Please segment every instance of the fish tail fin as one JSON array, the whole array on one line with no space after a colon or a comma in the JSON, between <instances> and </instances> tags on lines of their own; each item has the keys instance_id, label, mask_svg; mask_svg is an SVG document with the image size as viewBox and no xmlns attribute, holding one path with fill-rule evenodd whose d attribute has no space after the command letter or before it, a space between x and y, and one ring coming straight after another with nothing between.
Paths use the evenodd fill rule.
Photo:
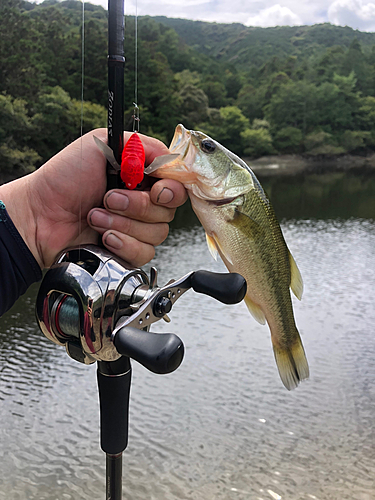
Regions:
<instances>
[{"instance_id":1,"label":"fish tail fin","mask_svg":"<svg viewBox=\"0 0 375 500\"><path fill-rule=\"evenodd\" d=\"M273 347L277 366L279 371L280 377L285 387L289 390L291 390L297 387L300 381L309 378L309 368L304 349L299 335L297 330L297 337L295 342L290 346L286 347L282 347L275 345Z\"/></svg>"}]
</instances>

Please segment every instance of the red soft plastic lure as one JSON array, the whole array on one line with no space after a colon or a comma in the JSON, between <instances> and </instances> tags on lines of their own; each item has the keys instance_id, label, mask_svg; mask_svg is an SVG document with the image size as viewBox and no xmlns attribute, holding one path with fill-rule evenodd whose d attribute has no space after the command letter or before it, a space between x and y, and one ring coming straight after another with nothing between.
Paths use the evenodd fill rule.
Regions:
<instances>
[{"instance_id":1,"label":"red soft plastic lure","mask_svg":"<svg viewBox=\"0 0 375 500\"><path fill-rule=\"evenodd\" d=\"M125 146L122 153L121 166L121 178L128 189L135 189L138 184L143 180L144 175L145 153L142 143L137 133L133 133L130 137Z\"/></svg>"}]
</instances>

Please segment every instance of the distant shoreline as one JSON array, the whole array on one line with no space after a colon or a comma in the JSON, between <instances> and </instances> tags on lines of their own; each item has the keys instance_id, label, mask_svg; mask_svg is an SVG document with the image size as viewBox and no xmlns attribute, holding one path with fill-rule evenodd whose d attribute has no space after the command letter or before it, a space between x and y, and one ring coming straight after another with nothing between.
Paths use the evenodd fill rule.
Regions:
<instances>
[{"instance_id":1,"label":"distant shoreline","mask_svg":"<svg viewBox=\"0 0 375 500\"><path fill-rule=\"evenodd\" d=\"M267 177L282 175L314 174L320 174L336 172L344 172L349 171L353 173L357 172L370 171L375 170L375 153L367 157L351 155L345 155L334 157L305 157L301 155L283 155L265 156L260 158L254 159L243 157L243 159L252 169L258 176ZM25 175L12 175L11 173L3 174L0 173L0 185L9 182Z\"/></svg>"},{"instance_id":2,"label":"distant shoreline","mask_svg":"<svg viewBox=\"0 0 375 500\"><path fill-rule=\"evenodd\" d=\"M257 159L243 158L256 174L266 177L280 175L294 175L306 173L313 174L320 174L336 172L344 172L349 171L353 173L361 171L368 171L375 170L375 154L368 156L342 155L334 157L327 157L323 156L317 157L306 157L299 155L290 155L268 156L262 157Z\"/></svg>"}]
</instances>

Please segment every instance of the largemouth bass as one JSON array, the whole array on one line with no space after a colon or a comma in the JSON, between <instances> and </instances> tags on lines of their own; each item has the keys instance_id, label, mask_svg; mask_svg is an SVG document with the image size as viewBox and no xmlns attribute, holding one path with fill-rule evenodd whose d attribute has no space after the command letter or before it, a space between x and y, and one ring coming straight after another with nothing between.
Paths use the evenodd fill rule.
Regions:
<instances>
[{"instance_id":1,"label":"largemouth bass","mask_svg":"<svg viewBox=\"0 0 375 500\"><path fill-rule=\"evenodd\" d=\"M281 379L286 388L290 390L296 387L300 381L309 377L309 369L300 337L294 318L289 287L300 300L303 290L303 282L297 266L287 246L272 206L260 183L250 168L245 162L202 132L186 130L182 125L177 125L169 152L180 155L177 159L156 169L152 167L144 171L159 177L179 180L187 188L193 209L205 230L209 249L215 260L219 254L230 272L240 273L247 281L247 294L244 300L250 312L259 323L269 325L275 358Z\"/></svg>"}]
</instances>

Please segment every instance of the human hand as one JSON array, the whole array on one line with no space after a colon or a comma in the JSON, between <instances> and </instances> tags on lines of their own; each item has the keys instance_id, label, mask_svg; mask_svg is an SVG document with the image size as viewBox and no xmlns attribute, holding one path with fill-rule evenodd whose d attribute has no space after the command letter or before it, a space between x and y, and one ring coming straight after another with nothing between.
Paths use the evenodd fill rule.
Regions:
<instances>
[{"instance_id":1,"label":"human hand","mask_svg":"<svg viewBox=\"0 0 375 500\"><path fill-rule=\"evenodd\" d=\"M98 233L102 235L102 240L107 249L134 266L141 266L153 258L155 251L154 247L164 241L168 233L168 223L173 219L176 208L184 203L187 198L186 191L179 182L166 179L158 180L149 191L133 191L117 189L105 193L106 185L106 160L94 142L93 135L106 142L107 129L98 129L85 135L65 148L34 173L0 187L0 195L15 225L39 264L41 268L49 267L54 261L59 253L66 248L84 244L98 244ZM158 140L140 134L146 156L146 167L157 156L168 153L166 146ZM130 133L125 133L126 141ZM100 208L104 199L104 208Z\"/></svg>"}]
</instances>

